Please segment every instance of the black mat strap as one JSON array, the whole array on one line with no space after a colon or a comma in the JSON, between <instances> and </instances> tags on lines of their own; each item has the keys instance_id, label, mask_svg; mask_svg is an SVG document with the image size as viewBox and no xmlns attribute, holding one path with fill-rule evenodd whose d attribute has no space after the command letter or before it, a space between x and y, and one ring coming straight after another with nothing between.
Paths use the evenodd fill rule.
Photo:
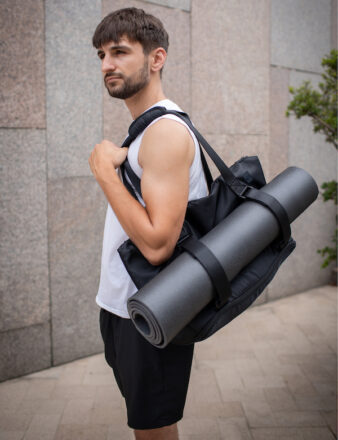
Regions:
<instances>
[{"instance_id":1,"label":"black mat strap","mask_svg":"<svg viewBox=\"0 0 338 440\"><path fill-rule=\"evenodd\" d=\"M141 182L139 178L136 174L132 169L130 164L127 158L126 159L120 167L124 180L125 180L127 175L139 196L142 197L141 190Z\"/></svg>"},{"instance_id":2,"label":"black mat strap","mask_svg":"<svg viewBox=\"0 0 338 440\"><path fill-rule=\"evenodd\" d=\"M290 238L291 234L290 221L287 213L284 207L274 197L269 194L265 193L264 190L258 190L252 187L248 187L243 196L246 200L250 200L259 203L264 206L270 210L277 220L280 227L280 231L281 241L280 246L283 247L287 244Z\"/></svg>"},{"instance_id":3,"label":"black mat strap","mask_svg":"<svg viewBox=\"0 0 338 440\"><path fill-rule=\"evenodd\" d=\"M219 261L216 257L205 244L193 237L190 237L181 244L180 246L197 260L204 268L207 272L216 291L217 296L216 301L216 307L219 308L225 304L231 293L231 285L225 272Z\"/></svg>"}]
</instances>

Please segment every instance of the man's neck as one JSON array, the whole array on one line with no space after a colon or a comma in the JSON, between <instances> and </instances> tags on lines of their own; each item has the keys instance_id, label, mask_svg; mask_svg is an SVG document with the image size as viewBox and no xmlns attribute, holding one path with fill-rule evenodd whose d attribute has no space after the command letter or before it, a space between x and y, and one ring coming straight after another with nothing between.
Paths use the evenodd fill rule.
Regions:
<instances>
[{"instance_id":1,"label":"man's neck","mask_svg":"<svg viewBox=\"0 0 338 440\"><path fill-rule=\"evenodd\" d=\"M131 114L133 119L135 119L142 114L142 113L155 104L160 101L166 99L161 86L161 83L158 84L157 87L150 83L146 87L136 94L130 98L125 100L125 102Z\"/></svg>"}]
</instances>

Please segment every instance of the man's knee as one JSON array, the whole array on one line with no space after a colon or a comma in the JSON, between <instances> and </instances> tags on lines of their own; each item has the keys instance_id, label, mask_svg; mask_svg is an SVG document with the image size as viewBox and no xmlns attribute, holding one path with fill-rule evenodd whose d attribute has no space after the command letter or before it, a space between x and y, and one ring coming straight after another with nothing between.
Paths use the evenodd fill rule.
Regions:
<instances>
[{"instance_id":1,"label":"man's knee","mask_svg":"<svg viewBox=\"0 0 338 440\"><path fill-rule=\"evenodd\" d=\"M167 426L160 428L145 430L134 430L136 440L178 440L178 432L177 425L175 422L175 424L168 426Z\"/></svg>"}]
</instances>

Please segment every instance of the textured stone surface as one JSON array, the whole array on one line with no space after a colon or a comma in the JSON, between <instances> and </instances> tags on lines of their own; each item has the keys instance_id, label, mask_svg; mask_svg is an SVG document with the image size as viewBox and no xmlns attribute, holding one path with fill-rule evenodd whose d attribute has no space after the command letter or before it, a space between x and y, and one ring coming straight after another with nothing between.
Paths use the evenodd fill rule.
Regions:
<instances>
[{"instance_id":1,"label":"textured stone surface","mask_svg":"<svg viewBox=\"0 0 338 440\"><path fill-rule=\"evenodd\" d=\"M169 44L168 57L163 72L163 85L166 96L174 101L186 111L190 112L190 14L181 10L172 9L152 4L148 4L137 0L131 0L127 5L144 9L145 11L158 17L163 23L169 35ZM114 141L119 145L127 134L127 130L132 120L130 115L123 101L111 98L108 94L104 89L104 137ZM124 0L103 0L103 17L112 11L126 6Z\"/></svg>"},{"instance_id":2,"label":"textured stone surface","mask_svg":"<svg viewBox=\"0 0 338 440\"><path fill-rule=\"evenodd\" d=\"M1 165L0 170L1 191L0 216L0 266L1 270L0 323L0 331L24 327L33 324L45 322L49 319L49 301L47 247L47 217L46 194L46 155L45 134L44 130L1 129L0 134Z\"/></svg>"},{"instance_id":3,"label":"textured stone surface","mask_svg":"<svg viewBox=\"0 0 338 440\"><path fill-rule=\"evenodd\" d=\"M270 72L270 143L269 156L270 174L268 180L270 180L282 171L288 166L288 144L289 140L288 131L288 120L285 114L286 109L289 102L289 93L288 89L289 85L289 70L275 67L271 67Z\"/></svg>"},{"instance_id":4,"label":"textured stone surface","mask_svg":"<svg viewBox=\"0 0 338 440\"><path fill-rule=\"evenodd\" d=\"M143 0L146 2L168 7L173 8L181 9L186 11L190 11L191 7L191 0Z\"/></svg>"},{"instance_id":5,"label":"textured stone surface","mask_svg":"<svg viewBox=\"0 0 338 440\"><path fill-rule=\"evenodd\" d=\"M98 319L98 308L94 302L98 287L102 238L106 203L99 187L93 178L83 177L79 178L61 179L50 183L48 191L49 209L50 270L52 301L53 337L54 363L58 364L102 350L102 342L99 334Z\"/></svg>"},{"instance_id":6,"label":"textured stone surface","mask_svg":"<svg viewBox=\"0 0 338 440\"><path fill-rule=\"evenodd\" d=\"M1 74L0 97L0 127L19 127L40 128L45 127L45 68L44 45L44 8L42 0L3 0L0 4L0 36L1 44L0 56Z\"/></svg>"},{"instance_id":7,"label":"textured stone surface","mask_svg":"<svg viewBox=\"0 0 338 440\"><path fill-rule=\"evenodd\" d=\"M267 134L268 130L269 64L269 2L265 0L244 3L232 0L226 2L194 0L192 10L192 108L195 123L203 132L241 134Z\"/></svg>"},{"instance_id":8,"label":"textured stone surface","mask_svg":"<svg viewBox=\"0 0 338 440\"><path fill-rule=\"evenodd\" d=\"M330 268L321 270L320 266L323 260L316 250L332 244L330 239L334 232L335 216L335 208L332 202L323 202L321 194L317 200L292 225L292 233L297 243L297 247L291 257L286 261L281 269L281 275L269 285L269 299L298 292L329 282L330 278ZM310 173L320 187L322 183L336 178L336 152L332 145L325 142L325 137L320 134L314 134L311 120L307 117L297 120L292 115L289 119L289 166L298 166ZM296 72L290 72L290 85L299 87L303 80L310 79L314 87L320 78L319 75Z\"/></svg>"},{"instance_id":9,"label":"textured stone surface","mask_svg":"<svg viewBox=\"0 0 338 440\"><path fill-rule=\"evenodd\" d=\"M40 325L36 325L0 333L0 381L32 372L47 368L51 365L50 338L50 323L45 323Z\"/></svg>"},{"instance_id":10,"label":"textured stone surface","mask_svg":"<svg viewBox=\"0 0 338 440\"><path fill-rule=\"evenodd\" d=\"M275 65L316 72L321 72L321 60L323 56L329 52L331 43L330 19L331 7L331 0L287 0L283 1L275 0L271 0L271 63Z\"/></svg>"},{"instance_id":11,"label":"textured stone surface","mask_svg":"<svg viewBox=\"0 0 338 440\"><path fill-rule=\"evenodd\" d=\"M95 29L100 20L100 0L85 0L80 2L73 0L61 0L57 2L51 0L47 0L45 5L46 11L46 68L47 104L48 172L50 178L90 175L90 170L88 164L88 157L95 144L102 139L102 95L96 50L92 47L91 39Z\"/></svg>"},{"instance_id":12,"label":"textured stone surface","mask_svg":"<svg viewBox=\"0 0 338 440\"><path fill-rule=\"evenodd\" d=\"M331 48L336 48L338 47L337 40L338 36L337 35L337 0L331 0Z\"/></svg>"}]
</instances>

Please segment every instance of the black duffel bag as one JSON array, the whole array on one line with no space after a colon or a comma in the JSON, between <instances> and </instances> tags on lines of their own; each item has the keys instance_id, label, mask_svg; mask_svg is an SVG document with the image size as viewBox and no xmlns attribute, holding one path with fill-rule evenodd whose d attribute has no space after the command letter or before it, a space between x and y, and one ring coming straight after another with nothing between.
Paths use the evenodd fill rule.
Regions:
<instances>
[{"instance_id":1,"label":"black duffel bag","mask_svg":"<svg viewBox=\"0 0 338 440\"><path fill-rule=\"evenodd\" d=\"M269 195L258 191L266 182L258 156L243 157L228 168L217 154L192 124L188 116L184 113L168 110L163 107L154 107L143 114L132 123L129 129L129 135L122 146L126 147L155 119L164 114L174 114L184 120L195 134L200 144L222 174L213 180L202 150L201 158L210 194L199 199L189 201L181 233L172 256L163 264L154 266L149 263L130 239L126 240L117 250L130 276L137 288L141 288L183 252L187 251L197 259L207 271L215 287L215 301L210 302L174 339L171 343L180 344L188 344L206 339L249 307L263 291L273 278L281 264L291 253L297 245L291 236L290 225L286 212L276 199ZM275 216L280 226L280 236L276 239L236 276L230 283L224 272L216 275L210 268L213 264L213 260L206 262L199 251L199 239L212 229L239 205L246 200L251 200L266 206ZM138 200L141 196L140 180L126 160L121 167L124 184L132 195Z\"/></svg>"}]
</instances>

